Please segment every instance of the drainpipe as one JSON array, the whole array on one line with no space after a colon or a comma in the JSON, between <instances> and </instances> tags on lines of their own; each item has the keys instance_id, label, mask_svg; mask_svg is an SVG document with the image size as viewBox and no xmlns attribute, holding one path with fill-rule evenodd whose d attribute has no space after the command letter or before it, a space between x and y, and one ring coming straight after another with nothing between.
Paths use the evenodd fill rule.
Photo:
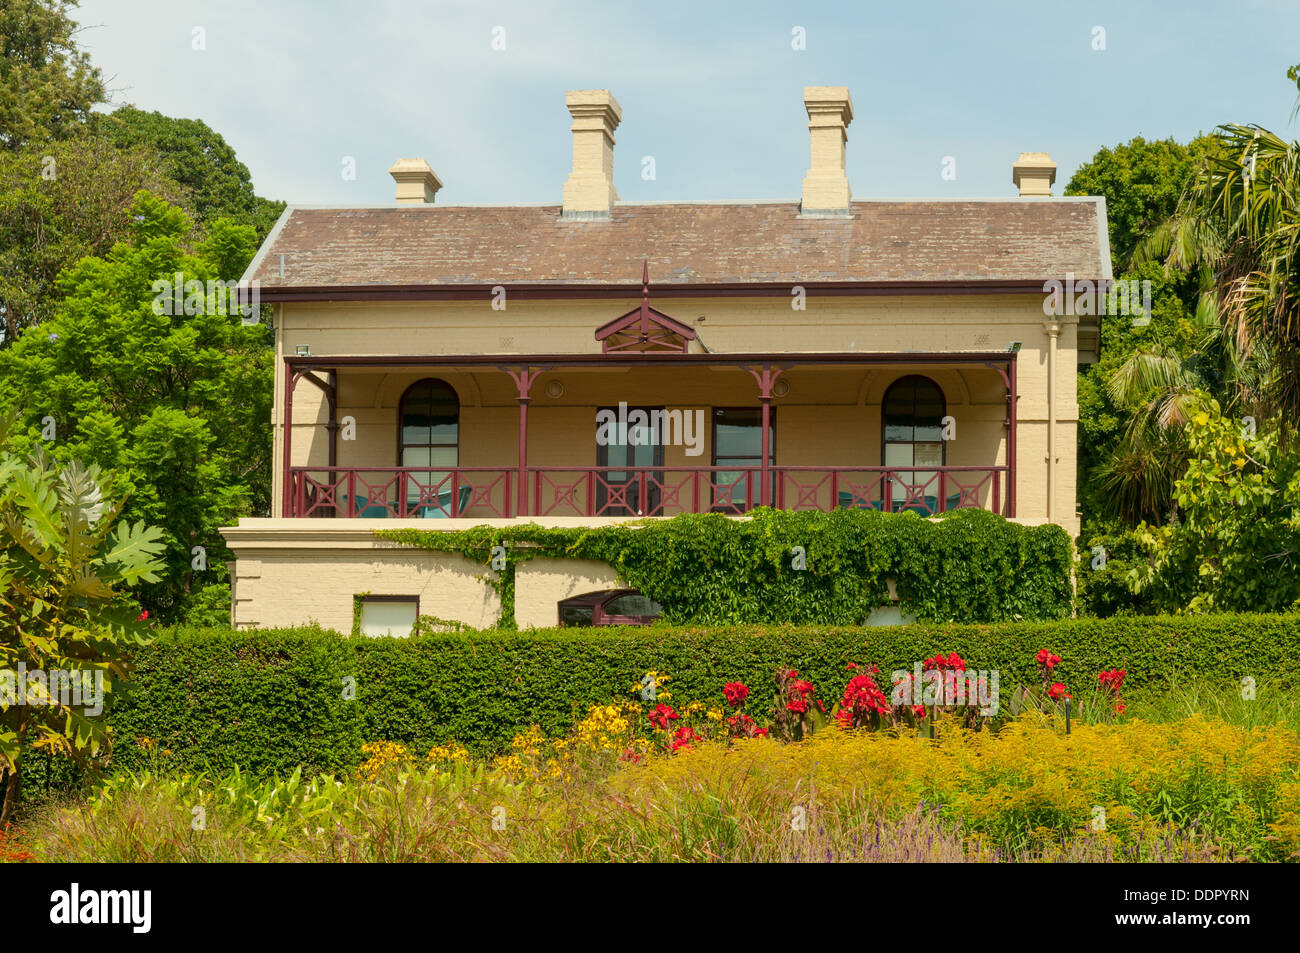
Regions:
<instances>
[{"instance_id":1,"label":"drainpipe","mask_svg":"<svg viewBox=\"0 0 1300 953\"><path fill-rule=\"evenodd\" d=\"M1047 440L1048 445L1047 460L1047 505L1046 516L1049 521L1055 521L1056 471L1055 467L1057 450L1056 437L1057 346L1061 327L1059 322L1045 323L1045 329L1048 335L1048 396L1047 405L1048 417Z\"/></svg>"}]
</instances>

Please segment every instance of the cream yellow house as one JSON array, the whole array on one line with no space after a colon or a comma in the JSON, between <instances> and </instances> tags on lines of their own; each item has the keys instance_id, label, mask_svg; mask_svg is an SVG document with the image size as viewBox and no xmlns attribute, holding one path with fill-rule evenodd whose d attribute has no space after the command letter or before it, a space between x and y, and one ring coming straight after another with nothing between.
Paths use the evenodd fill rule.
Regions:
<instances>
[{"instance_id":1,"label":"cream yellow house","mask_svg":"<svg viewBox=\"0 0 1300 953\"><path fill-rule=\"evenodd\" d=\"M559 205L445 206L434 201L442 182L423 159L395 163L396 203L378 208L288 208L244 276L274 308L276 361L274 506L270 518L245 519L222 531L232 551L233 622L240 626L299 624L311 620L347 631L363 594L363 631L386 631L415 612L482 626L495 623L500 605L476 563L377 541L375 528L455 528L515 520L569 526L706 511L740 516L758 504L790 509L860 507L933 514L957 507L982 507L1026 523L1055 522L1076 533L1076 367L1097 357L1097 308L1062 307L1052 282L1104 291L1111 278L1103 198L1053 198L1054 165L1044 153L1023 153L1011 170L1019 195L953 200L853 200L845 172L845 147L853 110L847 88L805 88L812 156L799 201L629 203L619 201L614 184L614 136L622 111L609 91L570 91L573 162ZM515 616L521 625L555 625L559 600L619 585L608 566L535 560L519 566Z\"/></svg>"}]
</instances>

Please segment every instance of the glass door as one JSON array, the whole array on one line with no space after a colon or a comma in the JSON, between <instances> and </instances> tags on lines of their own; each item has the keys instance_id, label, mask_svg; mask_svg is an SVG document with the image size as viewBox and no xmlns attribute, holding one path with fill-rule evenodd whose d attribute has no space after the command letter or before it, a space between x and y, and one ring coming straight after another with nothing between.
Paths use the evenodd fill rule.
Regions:
<instances>
[{"instance_id":1,"label":"glass door","mask_svg":"<svg viewBox=\"0 0 1300 953\"><path fill-rule=\"evenodd\" d=\"M663 473L654 469L664 466L663 445L650 424L653 409L644 407L625 409L625 421L636 415L638 425L621 421L613 428L613 440L597 440L597 466L628 468L600 473L596 485L595 512L599 515L630 516L659 514ZM646 485L646 506L643 513L639 508L640 491L643 479ZM601 408L605 410L618 416L619 408Z\"/></svg>"},{"instance_id":2,"label":"glass door","mask_svg":"<svg viewBox=\"0 0 1300 953\"><path fill-rule=\"evenodd\" d=\"M934 382L924 377L912 375L900 379L890 386L883 401L882 462L884 467L914 468L943 467L945 462L945 447L942 437L942 420L945 414L945 404L942 392ZM937 469L902 469L891 477L891 508L895 511L906 508L928 515L940 511L940 483Z\"/></svg>"},{"instance_id":3,"label":"glass door","mask_svg":"<svg viewBox=\"0 0 1300 953\"><path fill-rule=\"evenodd\" d=\"M762 465L762 408L715 408L713 414L713 466L718 467L738 466L748 469L715 471L712 475L715 488L713 509L717 511L748 510L759 503L759 475L752 471ZM775 432L776 410L771 408L769 420L769 466L775 465L776 436ZM772 505L776 503L775 474L772 474L773 487L769 496Z\"/></svg>"}]
</instances>

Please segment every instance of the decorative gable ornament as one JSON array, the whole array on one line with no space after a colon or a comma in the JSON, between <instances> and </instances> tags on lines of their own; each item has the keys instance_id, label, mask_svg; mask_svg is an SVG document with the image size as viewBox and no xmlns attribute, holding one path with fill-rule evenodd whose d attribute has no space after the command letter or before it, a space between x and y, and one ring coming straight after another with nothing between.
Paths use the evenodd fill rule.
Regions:
<instances>
[{"instance_id":1,"label":"decorative gable ornament","mask_svg":"<svg viewBox=\"0 0 1300 953\"><path fill-rule=\"evenodd\" d=\"M642 300L640 306L597 329L594 338L601 342L603 353L688 353L689 343L697 337L694 329L649 306L648 267L648 261L643 266L643 279Z\"/></svg>"}]
</instances>

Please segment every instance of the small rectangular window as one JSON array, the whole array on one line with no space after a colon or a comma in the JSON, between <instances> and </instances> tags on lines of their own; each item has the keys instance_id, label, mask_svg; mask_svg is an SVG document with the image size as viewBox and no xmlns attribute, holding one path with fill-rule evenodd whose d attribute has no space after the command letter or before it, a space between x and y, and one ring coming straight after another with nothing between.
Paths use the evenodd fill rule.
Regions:
<instances>
[{"instance_id":1,"label":"small rectangular window","mask_svg":"<svg viewBox=\"0 0 1300 953\"><path fill-rule=\"evenodd\" d=\"M409 637L413 632L419 613L419 596L366 595L362 599L360 618L360 634L369 637Z\"/></svg>"}]
</instances>

